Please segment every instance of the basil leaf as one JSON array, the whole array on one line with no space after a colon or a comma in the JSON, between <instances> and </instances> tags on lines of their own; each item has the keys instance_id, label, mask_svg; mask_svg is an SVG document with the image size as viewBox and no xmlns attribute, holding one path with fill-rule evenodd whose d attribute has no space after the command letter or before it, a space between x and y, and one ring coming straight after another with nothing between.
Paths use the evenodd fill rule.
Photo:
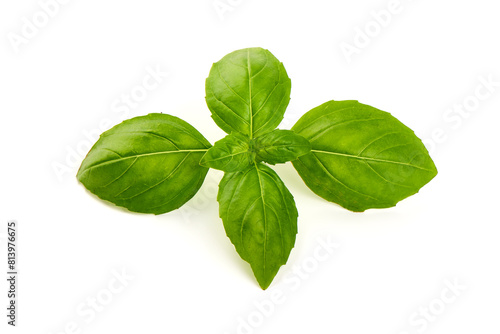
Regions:
<instances>
[{"instance_id":1,"label":"basil leaf","mask_svg":"<svg viewBox=\"0 0 500 334\"><path fill-rule=\"evenodd\" d=\"M232 173L226 173L220 183L218 197L220 217L223 221L226 234L234 245L241 258L249 263L261 288L266 289L271 283L281 265L285 264L294 245L297 232L297 220L298 216L293 197L275 172L267 166L260 164L255 164L244 171Z\"/></svg>"},{"instance_id":2,"label":"basil leaf","mask_svg":"<svg viewBox=\"0 0 500 334\"><path fill-rule=\"evenodd\" d=\"M303 155L308 154L311 150L311 145L308 140L290 130L274 130L255 139L255 148L257 155L257 159L272 164L284 163L288 161L292 161Z\"/></svg>"},{"instance_id":3,"label":"basil leaf","mask_svg":"<svg viewBox=\"0 0 500 334\"><path fill-rule=\"evenodd\" d=\"M330 101L315 108L305 114L292 128L295 132L309 140L313 150L292 163L308 187L315 193L352 211L360 212L370 208L383 208L395 206L397 202L415 193L437 175L437 170L425 147L414 132L388 113L355 101Z\"/></svg>"},{"instance_id":4,"label":"basil leaf","mask_svg":"<svg viewBox=\"0 0 500 334\"><path fill-rule=\"evenodd\" d=\"M164 114L150 114L125 121L104 132L83 161L77 175L78 180L89 190L102 199L136 212L160 214L177 209L194 196L203 183L208 169L199 165L200 159L211 145L197 130L186 122L176 117Z\"/></svg>"},{"instance_id":5,"label":"basil leaf","mask_svg":"<svg viewBox=\"0 0 500 334\"><path fill-rule=\"evenodd\" d=\"M213 168L229 172L241 171L249 167L254 161L255 157L255 153L250 152L249 140L242 135L237 133L233 133L216 142L212 148L210 148L202 158L200 162L202 166Z\"/></svg>"},{"instance_id":6,"label":"basil leaf","mask_svg":"<svg viewBox=\"0 0 500 334\"><path fill-rule=\"evenodd\" d=\"M227 133L239 132L247 136L251 139L272 130L278 126L282 119L290 98L291 82L282 63L269 51L261 48L249 48L232 52L213 64L206 82L206 102L216 124Z\"/></svg>"}]
</instances>

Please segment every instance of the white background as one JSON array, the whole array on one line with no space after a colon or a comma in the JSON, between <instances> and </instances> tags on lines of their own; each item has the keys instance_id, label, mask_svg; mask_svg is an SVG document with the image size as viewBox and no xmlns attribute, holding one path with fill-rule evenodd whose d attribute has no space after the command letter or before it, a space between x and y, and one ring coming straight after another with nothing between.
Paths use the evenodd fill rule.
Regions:
<instances>
[{"instance_id":1,"label":"white background","mask_svg":"<svg viewBox=\"0 0 500 334\"><path fill-rule=\"evenodd\" d=\"M498 160L500 89L500 59L498 6L491 0L461 1L401 0L399 10L384 27L374 25L372 13L388 9L390 0L299 1L223 0L227 11L218 13L212 0L174 1L74 0L62 5L50 20L17 46L12 41L22 35L26 20L44 24L40 4L34 0L19 0L0 3L0 134L1 156L0 175L1 269L6 272L5 232L8 219L16 219L19 225L19 291L18 328L6 326L7 284L3 278L0 285L1 333L372 333L498 333L500 305ZM260 290L248 265L239 258L223 230L215 195L221 173L211 169L201 190L183 209L159 216L134 214L99 201L76 182L75 173L90 144L86 134L99 135L102 122L113 125L131 117L159 111L181 117L201 131L212 143L225 135L212 121L204 100L204 82L212 63L234 50L254 46L266 47L283 62L292 80L292 98L282 128L289 128L304 113L327 100L355 99L392 113L426 141L440 174L417 194L390 209L354 214L319 198L308 189L289 163L275 168L294 196L299 212L299 232L294 250L268 290ZM170 73L129 114L116 112L116 101L140 87L150 68ZM372 36L348 59L341 50L342 42L356 46L357 30L368 27ZM340 245L332 254L315 257L321 244L331 240ZM113 275L124 270L131 278L121 290ZM462 115L448 110L466 101L472 111ZM106 303L97 313L87 303L94 298ZM462 286L456 296L447 289L447 281ZM480 81L488 78L498 83L489 92ZM271 296L282 294L280 302L270 305ZM485 96L480 100L474 97L477 88ZM430 308L427 319L419 313ZM266 306L261 312L255 302Z\"/></svg>"}]
</instances>

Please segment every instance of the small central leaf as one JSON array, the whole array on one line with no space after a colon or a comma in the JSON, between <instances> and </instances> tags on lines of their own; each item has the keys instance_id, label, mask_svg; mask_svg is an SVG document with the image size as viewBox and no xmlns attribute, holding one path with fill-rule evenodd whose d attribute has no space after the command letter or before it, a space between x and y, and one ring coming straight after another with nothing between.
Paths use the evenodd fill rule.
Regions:
<instances>
[{"instance_id":1,"label":"small central leaf","mask_svg":"<svg viewBox=\"0 0 500 334\"><path fill-rule=\"evenodd\" d=\"M264 161L272 165L280 163L284 163L295 160L299 157L309 153L311 150L311 145L308 140L290 130L277 130L265 134L255 139L255 148L258 161Z\"/></svg>"},{"instance_id":2,"label":"small central leaf","mask_svg":"<svg viewBox=\"0 0 500 334\"><path fill-rule=\"evenodd\" d=\"M203 166L221 170L227 172L232 172L244 170L254 162L255 158L255 153L252 152L252 141L240 134L233 133L216 142L212 148L210 148L202 158L200 164Z\"/></svg>"}]
</instances>

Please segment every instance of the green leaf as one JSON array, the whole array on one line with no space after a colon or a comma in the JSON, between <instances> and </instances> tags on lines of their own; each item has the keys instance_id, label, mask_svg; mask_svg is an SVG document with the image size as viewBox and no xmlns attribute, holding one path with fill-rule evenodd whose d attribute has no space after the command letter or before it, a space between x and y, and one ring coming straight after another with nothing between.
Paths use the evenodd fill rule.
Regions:
<instances>
[{"instance_id":1,"label":"green leaf","mask_svg":"<svg viewBox=\"0 0 500 334\"><path fill-rule=\"evenodd\" d=\"M311 145L308 140L290 130L275 130L265 134L255 139L255 148L257 155L257 159L272 164L284 163L288 161L292 161L303 155L308 154L311 150Z\"/></svg>"},{"instance_id":2,"label":"green leaf","mask_svg":"<svg viewBox=\"0 0 500 334\"><path fill-rule=\"evenodd\" d=\"M282 119L290 98L291 82L282 63L269 51L261 48L249 48L232 52L213 64L206 82L206 102L217 125L227 133L239 132L247 136L251 139L270 131L277 127Z\"/></svg>"},{"instance_id":3,"label":"green leaf","mask_svg":"<svg viewBox=\"0 0 500 334\"><path fill-rule=\"evenodd\" d=\"M135 212L161 214L178 208L194 196L203 183L208 169L199 165L199 161L211 145L197 130L186 122L176 117L164 114L150 114L127 120L104 132L83 161L77 175L78 180L89 190L102 199L106 200Z\"/></svg>"},{"instance_id":4,"label":"green leaf","mask_svg":"<svg viewBox=\"0 0 500 334\"><path fill-rule=\"evenodd\" d=\"M220 217L223 221L226 234L234 245L241 258L249 263L261 288L266 289L271 283L281 265L285 264L294 245L297 232L297 220L298 216L293 197L275 172L267 166L260 164L255 164L244 171L232 173L226 173L220 183L218 197Z\"/></svg>"},{"instance_id":5,"label":"green leaf","mask_svg":"<svg viewBox=\"0 0 500 334\"><path fill-rule=\"evenodd\" d=\"M254 162L255 154L251 152L248 138L247 138L240 134L233 133L216 142L212 148L210 148L202 158L200 162L201 165L206 167L213 168L229 172L241 171L249 167Z\"/></svg>"},{"instance_id":6,"label":"green leaf","mask_svg":"<svg viewBox=\"0 0 500 334\"><path fill-rule=\"evenodd\" d=\"M355 101L330 101L315 108L308 112L293 126L292 130L308 139L312 146L312 151L292 163L308 187L315 193L352 211L360 212L370 208L385 208L395 206L397 202L415 193L437 175L437 170L425 147L414 132L388 113Z\"/></svg>"}]
</instances>

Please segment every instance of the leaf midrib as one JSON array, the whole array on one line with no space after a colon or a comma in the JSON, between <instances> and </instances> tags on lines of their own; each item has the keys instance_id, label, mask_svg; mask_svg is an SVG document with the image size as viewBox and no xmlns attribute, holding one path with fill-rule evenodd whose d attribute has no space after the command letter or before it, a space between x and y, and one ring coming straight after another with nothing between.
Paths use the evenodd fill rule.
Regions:
<instances>
[{"instance_id":1,"label":"leaf midrib","mask_svg":"<svg viewBox=\"0 0 500 334\"><path fill-rule=\"evenodd\" d=\"M401 162L389 160L373 158L366 157L353 155L328 151L316 150L314 149L310 151L313 153L320 153L333 155L342 156L355 159L366 160L378 162L388 163L402 165L408 166L426 171L430 172L434 172L432 170L415 165L408 163Z\"/></svg>"},{"instance_id":2,"label":"leaf midrib","mask_svg":"<svg viewBox=\"0 0 500 334\"><path fill-rule=\"evenodd\" d=\"M252 104L252 83L251 68L250 55L250 51L251 50L247 49L247 68L249 80L249 114L250 118L249 122L250 127L249 136L251 140L253 137L253 117L254 119Z\"/></svg>"},{"instance_id":3,"label":"leaf midrib","mask_svg":"<svg viewBox=\"0 0 500 334\"><path fill-rule=\"evenodd\" d=\"M128 159L135 158L140 158L142 157L158 155L176 153L184 153L201 152L205 152L209 149L194 149L190 150L185 150L165 151L148 153L140 154L133 155L117 159L111 160L106 161L95 165L93 165L85 169L82 173L82 174L93 168L98 167L105 165L123 161Z\"/></svg>"},{"instance_id":4,"label":"leaf midrib","mask_svg":"<svg viewBox=\"0 0 500 334\"><path fill-rule=\"evenodd\" d=\"M260 196L262 203L263 207L264 227L264 269L263 267L264 272L264 276L266 276L266 255L267 235L268 230L267 227L267 221L266 204L264 198L264 191L261 177L260 172L261 172L256 163L254 163L256 171L258 176L260 192L261 196Z\"/></svg>"}]
</instances>

